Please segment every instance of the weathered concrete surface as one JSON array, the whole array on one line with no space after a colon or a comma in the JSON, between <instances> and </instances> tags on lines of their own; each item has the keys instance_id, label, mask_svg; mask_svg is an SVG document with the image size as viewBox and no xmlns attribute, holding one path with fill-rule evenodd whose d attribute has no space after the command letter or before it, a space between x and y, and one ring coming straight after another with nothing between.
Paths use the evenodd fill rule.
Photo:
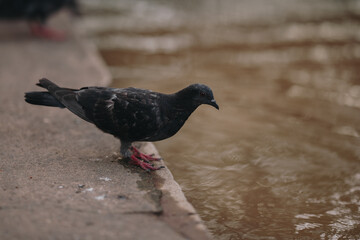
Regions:
<instances>
[{"instance_id":1,"label":"weathered concrete surface","mask_svg":"<svg viewBox=\"0 0 360 240\"><path fill-rule=\"evenodd\" d=\"M24 92L40 89L34 85L38 79L45 76L62 86L74 88L86 85L108 85L110 79L94 49L74 33L70 33L68 41L62 42L51 42L32 38L27 33L26 26L18 23L0 25L0 119L0 239L182 239L208 239L209 235L191 205L187 202L168 169L149 174L122 161L118 162L119 141L111 136L103 133L66 110L29 105L23 101ZM69 30L69 19L60 17L54 24ZM152 144L143 146L147 152L156 152Z\"/></svg>"}]
</instances>

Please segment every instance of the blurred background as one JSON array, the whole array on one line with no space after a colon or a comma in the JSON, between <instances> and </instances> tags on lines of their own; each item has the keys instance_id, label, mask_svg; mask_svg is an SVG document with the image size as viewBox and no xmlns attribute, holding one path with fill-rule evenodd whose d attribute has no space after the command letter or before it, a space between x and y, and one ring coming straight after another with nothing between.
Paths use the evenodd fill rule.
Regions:
<instances>
[{"instance_id":1,"label":"blurred background","mask_svg":"<svg viewBox=\"0 0 360 240\"><path fill-rule=\"evenodd\" d=\"M220 107L220 112L203 105L193 114L179 133L172 138L155 144L190 201L197 210L216 239L360 239L360 144L360 1L320 0L226 0L168 1L154 0L141 1L87 0L81 2L84 18L79 27L94 40L112 74L114 87L132 86L170 93L174 92L192 83L203 83L210 86Z\"/></svg>"},{"instance_id":2,"label":"blurred background","mask_svg":"<svg viewBox=\"0 0 360 240\"><path fill-rule=\"evenodd\" d=\"M95 42L113 77L113 87L139 87L172 94L192 83L203 83L211 87L221 111L202 105L189 119L179 133L172 138L155 143L171 172L216 239L360 239L360 1L349 0L138 0L83 0L79 2L82 16L74 28ZM51 31L38 24L28 23L33 35L54 40L66 41L66 36L60 32ZM19 37L30 38L25 22L21 25L25 31L12 33ZM0 0L0 6L10 6L11 0ZM10 11L0 11L0 18ZM6 38L7 31L0 36Z\"/></svg>"}]
</instances>

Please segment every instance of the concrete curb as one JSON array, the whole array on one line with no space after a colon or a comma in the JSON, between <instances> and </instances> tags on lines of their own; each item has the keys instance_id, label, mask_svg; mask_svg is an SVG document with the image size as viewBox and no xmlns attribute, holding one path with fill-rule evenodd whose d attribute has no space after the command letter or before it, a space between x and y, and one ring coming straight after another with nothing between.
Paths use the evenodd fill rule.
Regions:
<instances>
[{"instance_id":1,"label":"concrete curb","mask_svg":"<svg viewBox=\"0 0 360 240\"><path fill-rule=\"evenodd\" d=\"M163 220L179 233L180 233L188 239L211 239L211 236L201 219L192 205L187 200L179 184L175 181L171 171L167 168L155 172L156 177L155 180L155 187L162 192L161 205L163 211L160 217ZM153 154L158 157L161 157L153 143L144 143L140 148L144 153ZM163 161L161 161L161 165L165 165Z\"/></svg>"}]
</instances>

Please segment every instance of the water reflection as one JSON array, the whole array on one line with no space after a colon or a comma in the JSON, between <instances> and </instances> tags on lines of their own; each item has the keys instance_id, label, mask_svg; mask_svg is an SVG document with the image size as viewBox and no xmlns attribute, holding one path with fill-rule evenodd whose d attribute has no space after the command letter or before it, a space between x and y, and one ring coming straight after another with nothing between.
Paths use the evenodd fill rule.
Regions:
<instances>
[{"instance_id":1,"label":"water reflection","mask_svg":"<svg viewBox=\"0 0 360 240\"><path fill-rule=\"evenodd\" d=\"M199 212L216 239L360 239L360 150L359 146L360 96L360 27L359 23L360 5L358 1L212 1L107 1L108 5L101 1L92 0L86 3L88 14L83 26L93 35L115 79L114 84L119 87L134 86L165 92L173 92L191 83L200 82L211 86L221 109L220 113L204 105L197 110L180 132L174 137L156 144L190 201Z\"/></svg>"}]
</instances>

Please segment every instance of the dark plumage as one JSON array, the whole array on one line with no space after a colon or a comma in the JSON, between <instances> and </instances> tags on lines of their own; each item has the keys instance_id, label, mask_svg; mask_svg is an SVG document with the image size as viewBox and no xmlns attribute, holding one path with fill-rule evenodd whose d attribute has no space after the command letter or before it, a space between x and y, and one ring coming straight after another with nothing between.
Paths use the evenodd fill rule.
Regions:
<instances>
[{"instance_id":1,"label":"dark plumage","mask_svg":"<svg viewBox=\"0 0 360 240\"><path fill-rule=\"evenodd\" d=\"M54 39L58 40L64 37L63 33L50 29L45 26L47 19L53 14L62 8L66 7L70 9L73 13L77 14L79 13L78 6L76 0L0 0L0 19L14 20L18 20L20 19L28 21L31 30L34 35L41 37Z\"/></svg>"},{"instance_id":2,"label":"dark plumage","mask_svg":"<svg viewBox=\"0 0 360 240\"><path fill-rule=\"evenodd\" d=\"M44 92L29 92L25 94L25 101L31 104L66 108L84 120L94 124L100 129L105 132L113 135L121 140L121 154L125 157L129 157L138 165L147 170L156 170L149 162L156 159L141 153L130 144L136 141L159 141L173 136L183 125L187 119L196 108L202 104L207 104L219 109L214 99L213 94L210 88L201 84L193 84L173 94L164 94L136 88L116 88L94 87L86 87L79 89L74 89L62 88L56 85L49 80L45 79L41 79L37 85L48 90Z\"/></svg>"}]
</instances>

